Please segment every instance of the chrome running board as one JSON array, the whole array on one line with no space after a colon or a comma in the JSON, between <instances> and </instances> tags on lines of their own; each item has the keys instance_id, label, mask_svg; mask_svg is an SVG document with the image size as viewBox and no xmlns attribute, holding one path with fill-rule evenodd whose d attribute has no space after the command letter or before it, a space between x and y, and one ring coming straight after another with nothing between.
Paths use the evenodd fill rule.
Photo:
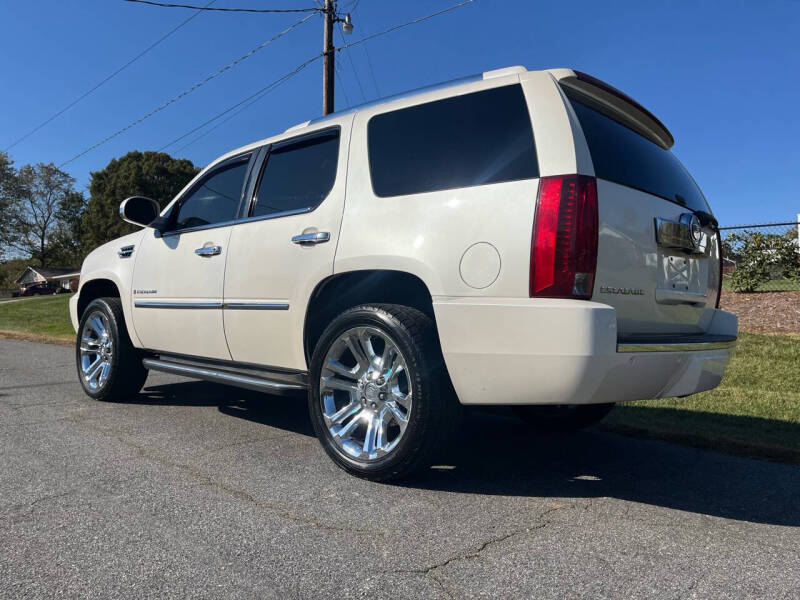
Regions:
<instances>
[{"instance_id":1,"label":"chrome running board","mask_svg":"<svg viewBox=\"0 0 800 600\"><path fill-rule=\"evenodd\" d=\"M182 376L274 394L290 394L307 391L307 385L300 381L288 381L284 379L280 380L278 374L274 379L269 377L270 373L264 372L265 376L239 373L211 366L200 366L156 358L144 358L142 362L144 367L150 370L159 371Z\"/></svg>"}]
</instances>

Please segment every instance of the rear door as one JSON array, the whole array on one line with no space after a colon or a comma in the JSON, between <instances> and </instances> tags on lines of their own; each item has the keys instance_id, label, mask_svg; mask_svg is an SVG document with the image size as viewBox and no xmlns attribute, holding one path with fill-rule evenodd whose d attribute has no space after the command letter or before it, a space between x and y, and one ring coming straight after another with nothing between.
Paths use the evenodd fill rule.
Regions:
<instances>
[{"instance_id":1,"label":"rear door","mask_svg":"<svg viewBox=\"0 0 800 600\"><path fill-rule=\"evenodd\" d=\"M132 290L133 302L132 312L135 331L145 348L164 352L219 359L231 359L225 340L222 318L223 282L232 224L238 214L251 155L245 154L224 162L211 170L176 203L170 215L171 226L169 231L161 233L149 228L136 251Z\"/></svg>"},{"instance_id":2,"label":"rear door","mask_svg":"<svg viewBox=\"0 0 800 600\"><path fill-rule=\"evenodd\" d=\"M306 370L303 342L303 330L308 300L317 284L332 274L345 197L348 145L352 115L341 123L274 143L269 148L261 166L247 217L233 229L227 260L224 290L224 315L225 333L233 360L267 366Z\"/></svg>"},{"instance_id":3,"label":"rear door","mask_svg":"<svg viewBox=\"0 0 800 600\"><path fill-rule=\"evenodd\" d=\"M597 269L592 299L613 306L617 312L619 337L627 337L697 334L705 333L715 309L719 277L718 235L706 201L694 180L671 151L632 129L618 113L567 92L572 106L579 121L590 152L597 180L599 229ZM692 238L692 224L696 239Z\"/></svg>"}]
</instances>

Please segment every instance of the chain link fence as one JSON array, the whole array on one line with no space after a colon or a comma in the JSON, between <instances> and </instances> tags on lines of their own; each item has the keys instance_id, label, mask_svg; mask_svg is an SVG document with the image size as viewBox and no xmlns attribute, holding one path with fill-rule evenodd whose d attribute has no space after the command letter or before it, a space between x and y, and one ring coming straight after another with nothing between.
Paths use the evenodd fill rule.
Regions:
<instances>
[{"instance_id":1,"label":"chain link fence","mask_svg":"<svg viewBox=\"0 0 800 600\"><path fill-rule=\"evenodd\" d=\"M723 272L723 290L736 292L793 291L800 291L800 233L798 229L800 214L797 222L746 225L720 228L722 244Z\"/></svg>"}]
</instances>

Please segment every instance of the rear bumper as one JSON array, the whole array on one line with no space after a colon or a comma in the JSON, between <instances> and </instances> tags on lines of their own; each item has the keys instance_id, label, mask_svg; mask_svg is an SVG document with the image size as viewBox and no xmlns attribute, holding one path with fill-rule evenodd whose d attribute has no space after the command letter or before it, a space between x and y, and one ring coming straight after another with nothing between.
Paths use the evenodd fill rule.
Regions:
<instances>
[{"instance_id":1,"label":"rear bumper","mask_svg":"<svg viewBox=\"0 0 800 600\"><path fill-rule=\"evenodd\" d=\"M513 298L458 298L436 297L433 304L445 362L460 401L464 404L583 404L625 401L687 395L714 388L720 383L732 353L738 324L736 315L716 310L707 335L668 344L642 340L618 343L615 310L607 305L587 301Z\"/></svg>"}]
</instances>

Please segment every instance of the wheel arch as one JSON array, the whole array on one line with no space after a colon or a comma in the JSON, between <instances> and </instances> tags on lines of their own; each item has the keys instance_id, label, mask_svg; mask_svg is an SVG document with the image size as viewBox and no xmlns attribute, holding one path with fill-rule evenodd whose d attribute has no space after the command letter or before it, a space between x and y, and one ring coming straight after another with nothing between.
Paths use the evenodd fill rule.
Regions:
<instances>
[{"instance_id":1,"label":"wheel arch","mask_svg":"<svg viewBox=\"0 0 800 600\"><path fill-rule=\"evenodd\" d=\"M118 286L112 279L101 277L87 281L81 285L77 306L77 316L79 321L88 305L94 300L101 297L116 297L121 298L121 294Z\"/></svg>"},{"instance_id":2,"label":"wheel arch","mask_svg":"<svg viewBox=\"0 0 800 600\"><path fill-rule=\"evenodd\" d=\"M90 279L81 282L76 305L76 321L79 323L85 309L93 300L103 297L115 297L120 299L124 318L129 337L134 347L142 347L133 327L131 310L119 281L115 278L113 273L105 272L97 274Z\"/></svg>"},{"instance_id":3,"label":"wheel arch","mask_svg":"<svg viewBox=\"0 0 800 600\"><path fill-rule=\"evenodd\" d=\"M423 280L416 275L403 271L379 269L367 269L339 273L329 276L318 283L311 295L306 310L303 333L303 340L306 362L310 365L314 349L323 331L333 318L348 308L362 304L373 303L383 303L398 304L415 308L428 316L435 322L432 299L429 289Z\"/></svg>"}]
</instances>

